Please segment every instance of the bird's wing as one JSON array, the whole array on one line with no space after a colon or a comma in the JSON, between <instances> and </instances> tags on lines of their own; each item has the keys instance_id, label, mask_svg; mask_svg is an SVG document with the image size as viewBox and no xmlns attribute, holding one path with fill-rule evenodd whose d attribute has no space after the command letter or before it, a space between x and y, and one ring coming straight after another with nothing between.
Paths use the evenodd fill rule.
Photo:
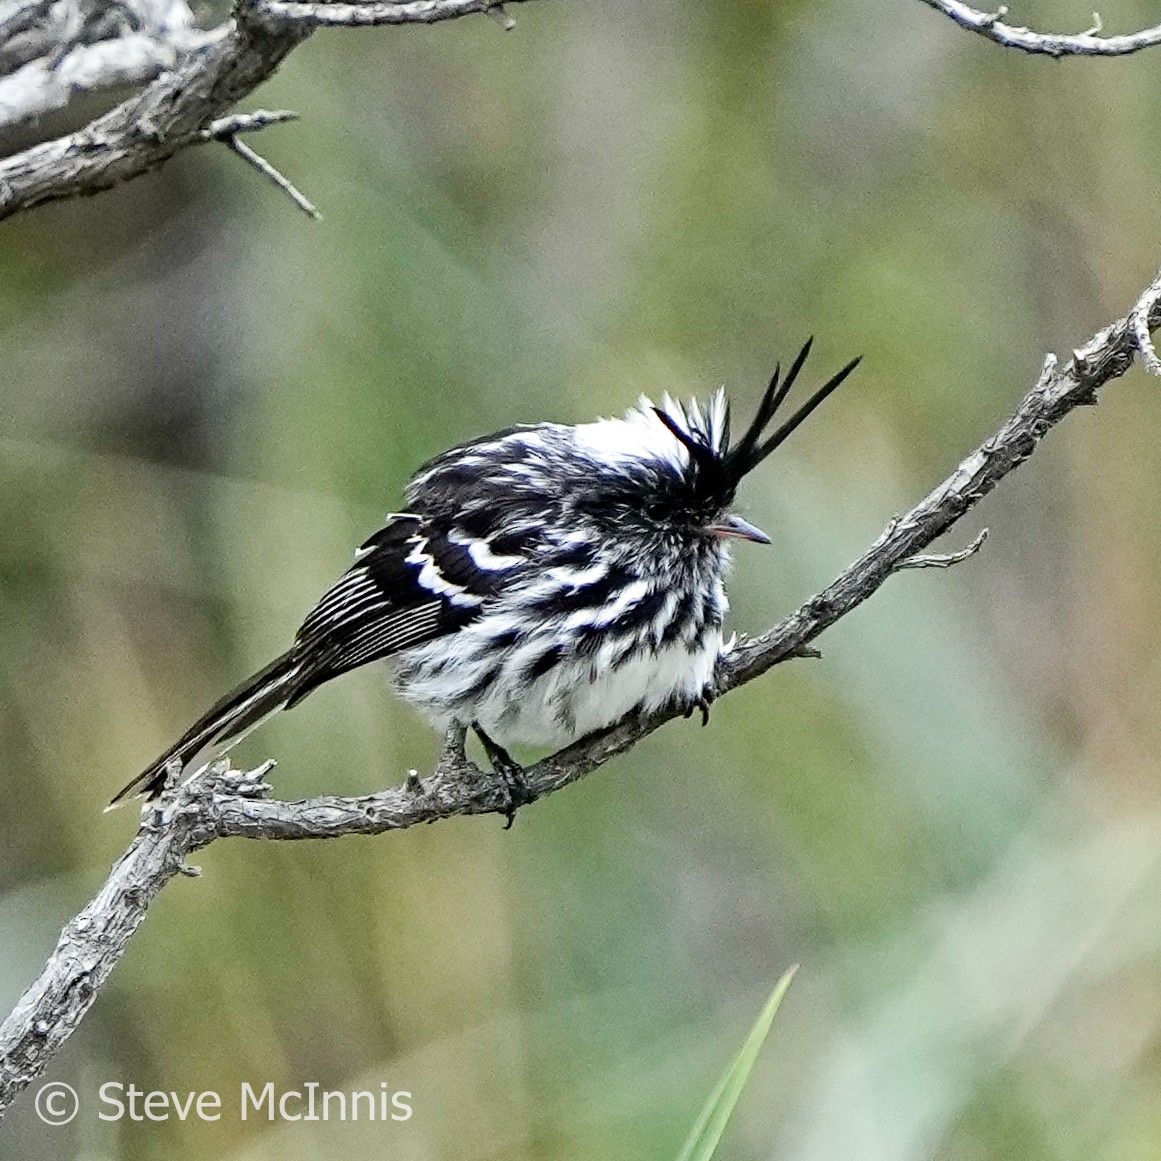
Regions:
<instances>
[{"instance_id":1,"label":"bird's wing","mask_svg":"<svg viewBox=\"0 0 1161 1161\"><path fill-rule=\"evenodd\" d=\"M300 628L291 649L216 703L171 747L117 795L115 801L139 790L154 796L163 787L169 763L175 758L184 767L209 748L236 741L270 713L296 704L316 687L341 673L457 630L478 616L489 597L498 593L516 565L527 567L527 558L500 555L499 549L514 544L512 539L473 540L466 531L414 514L395 514L357 551L355 562L322 597Z\"/></svg>"},{"instance_id":2,"label":"bird's wing","mask_svg":"<svg viewBox=\"0 0 1161 1161\"><path fill-rule=\"evenodd\" d=\"M296 692L291 704L300 700L316 686L344 672L455 630L474 616L479 607L453 601L436 576L425 574L417 551L425 540L423 520L410 514L395 515L356 551L355 563L322 595L297 632L292 652L308 676Z\"/></svg>"},{"instance_id":3,"label":"bird's wing","mask_svg":"<svg viewBox=\"0 0 1161 1161\"><path fill-rule=\"evenodd\" d=\"M295 704L316 686L344 672L452 632L471 622L494 596L529 566L528 556L494 552L490 540L473 538L461 529L411 514L396 514L356 552L356 561L325 594L300 626L291 654L303 666L304 678L289 704Z\"/></svg>"}]
</instances>

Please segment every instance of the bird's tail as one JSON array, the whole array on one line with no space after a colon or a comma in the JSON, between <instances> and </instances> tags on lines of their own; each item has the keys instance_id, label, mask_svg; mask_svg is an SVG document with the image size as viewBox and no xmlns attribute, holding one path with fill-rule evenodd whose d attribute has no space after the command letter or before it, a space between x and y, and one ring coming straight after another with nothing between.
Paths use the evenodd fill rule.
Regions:
<instances>
[{"instance_id":1,"label":"bird's tail","mask_svg":"<svg viewBox=\"0 0 1161 1161\"><path fill-rule=\"evenodd\" d=\"M213 748L222 753L272 714L285 707L298 691L303 675L303 665L288 651L217 702L173 745L116 794L110 804L110 808L133 794L151 798L158 795L164 786L169 766L176 759L183 769L201 754Z\"/></svg>"}]
</instances>

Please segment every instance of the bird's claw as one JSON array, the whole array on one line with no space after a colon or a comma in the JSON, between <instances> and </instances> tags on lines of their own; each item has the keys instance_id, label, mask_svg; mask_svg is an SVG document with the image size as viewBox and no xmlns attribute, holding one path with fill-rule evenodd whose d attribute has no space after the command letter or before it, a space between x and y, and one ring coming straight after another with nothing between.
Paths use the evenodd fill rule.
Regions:
<instances>
[{"instance_id":1,"label":"bird's claw","mask_svg":"<svg viewBox=\"0 0 1161 1161\"><path fill-rule=\"evenodd\" d=\"M711 689L707 688L702 694L687 705L683 716L688 720L694 712L700 710L702 717L701 724L703 728L709 723L710 707L714 699L714 695Z\"/></svg>"},{"instance_id":2,"label":"bird's claw","mask_svg":"<svg viewBox=\"0 0 1161 1161\"><path fill-rule=\"evenodd\" d=\"M528 785L522 768L511 756L506 749L490 738L476 723L473 727L495 772L503 782L507 798L507 804L504 810L506 819L505 830L510 829L520 808L535 801L537 796Z\"/></svg>"},{"instance_id":3,"label":"bird's claw","mask_svg":"<svg viewBox=\"0 0 1161 1161\"><path fill-rule=\"evenodd\" d=\"M504 829L511 829L519 808L535 801L537 796L531 789L524 777L522 768L518 764L498 765L494 763L494 767L503 779L507 793L508 801L505 811L506 822Z\"/></svg>"}]
</instances>

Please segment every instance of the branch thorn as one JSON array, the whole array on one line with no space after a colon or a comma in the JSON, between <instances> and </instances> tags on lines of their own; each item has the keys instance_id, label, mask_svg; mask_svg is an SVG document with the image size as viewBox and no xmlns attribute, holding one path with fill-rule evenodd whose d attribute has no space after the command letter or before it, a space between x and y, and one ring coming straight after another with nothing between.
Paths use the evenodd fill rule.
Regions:
<instances>
[{"instance_id":1,"label":"branch thorn","mask_svg":"<svg viewBox=\"0 0 1161 1161\"><path fill-rule=\"evenodd\" d=\"M253 167L280 189L305 213L318 222L323 217L317 208L292 182L248 145L237 139L240 134L258 131L272 125L299 119L296 111L284 109L259 111L222 117L210 123L200 134L204 141L220 141Z\"/></svg>"},{"instance_id":2,"label":"branch thorn","mask_svg":"<svg viewBox=\"0 0 1161 1161\"><path fill-rule=\"evenodd\" d=\"M956 552L944 554L933 553L927 554L917 554L903 559L894 566L896 571L911 568L949 568L971 557L980 549L987 538L989 530L984 527L968 546Z\"/></svg>"},{"instance_id":3,"label":"branch thorn","mask_svg":"<svg viewBox=\"0 0 1161 1161\"><path fill-rule=\"evenodd\" d=\"M1083 37L1090 37L1098 35L1103 31L1103 21L1099 13L1095 11L1092 14L1093 22L1092 26L1079 35Z\"/></svg>"},{"instance_id":4,"label":"branch thorn","mask_svg":"<svg viewBox=\"0 0 1161 1161\"><path fill-rule=\"evenodd\" d=\"M219 138L237 155L250 164L290 197L293 202L305 213L316 221L322 221L322 215L315 205L287 178L277 169L234 135L230 134Z\"/></svg>"}]
</instances>

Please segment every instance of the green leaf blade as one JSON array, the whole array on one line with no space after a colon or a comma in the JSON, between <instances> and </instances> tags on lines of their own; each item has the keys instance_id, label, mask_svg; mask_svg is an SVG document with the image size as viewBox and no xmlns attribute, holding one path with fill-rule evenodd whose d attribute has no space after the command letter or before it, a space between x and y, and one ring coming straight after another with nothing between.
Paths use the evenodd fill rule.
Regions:
<instances>
[{"instance_id":1,"label":"green leaf blade","mask_svg":"<svg viewBox=\"0 0 1161 1161\"><path fill-rule=\"evenodd\" d=\"M741 1049L712 1092L694 1124L677 1161L711 1161L721 1137L767 1037L775 1017L797 970L797 964L785 972L778 982L746 1038Z\"/></svg>"}]
</instances>

